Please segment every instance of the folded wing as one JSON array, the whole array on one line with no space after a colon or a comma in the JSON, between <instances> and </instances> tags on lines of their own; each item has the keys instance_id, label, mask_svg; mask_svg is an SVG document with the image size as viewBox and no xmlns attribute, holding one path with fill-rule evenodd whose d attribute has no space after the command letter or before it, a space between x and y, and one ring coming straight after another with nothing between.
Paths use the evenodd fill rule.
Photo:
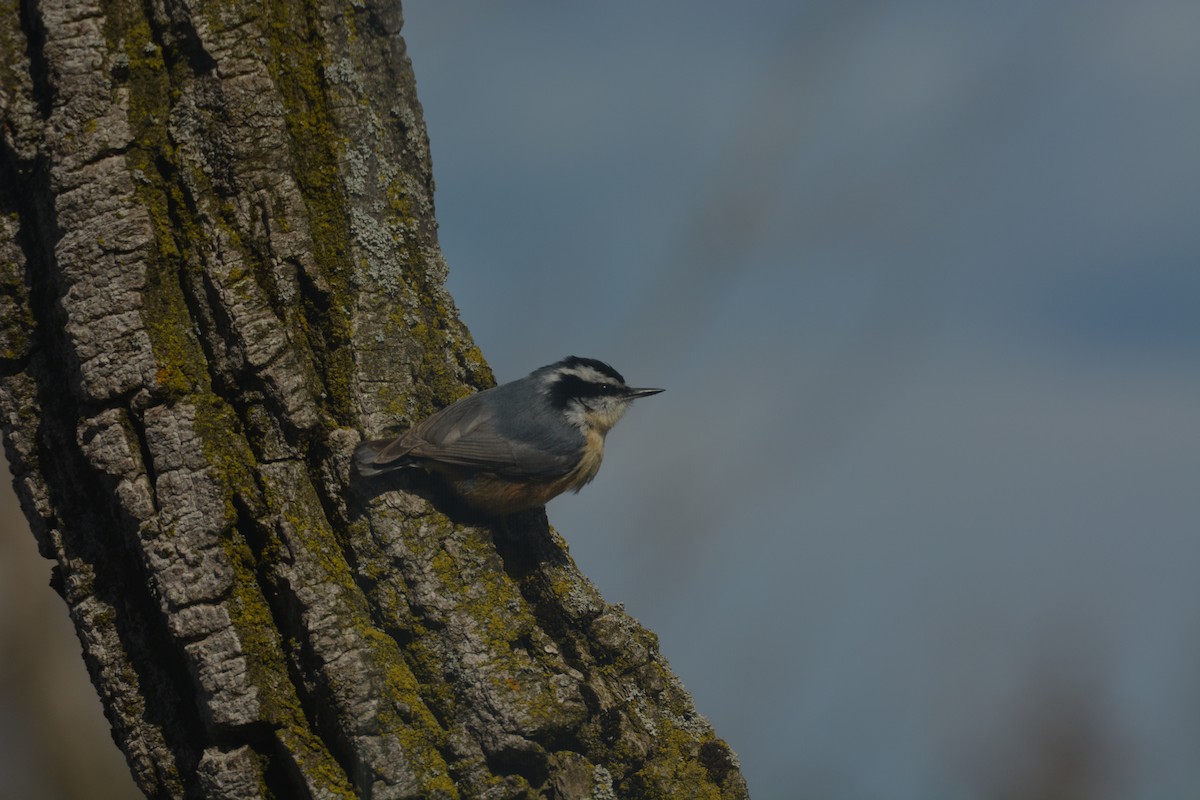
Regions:
<instances>
[{"instance_id":1,"label":"folded wing","mask_svg":"<svg viewBox=\"0 0 1200 800\"><path fill-rule=\"evenodd\" d=\"M490 473L502 478L517 480L551 480L565 475L575 464L577 457L572 451L561 446L547 448L547 443L529 440L517 432L500 430L486 393L473 395L427 418L379 451L373 460L376 465L383 466L392 462L402 461L434 467L441 465L448 467Z\"/></svg>"}]
</instances>

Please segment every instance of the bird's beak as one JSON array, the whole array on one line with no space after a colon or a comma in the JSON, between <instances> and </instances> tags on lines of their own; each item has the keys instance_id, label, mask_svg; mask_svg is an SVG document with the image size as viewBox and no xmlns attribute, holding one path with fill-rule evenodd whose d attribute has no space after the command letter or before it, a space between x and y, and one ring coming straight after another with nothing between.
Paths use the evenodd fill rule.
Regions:
<instances>
[{"instance_id":1,"label":"bird's beak","mask_svg":"<svg viewBox=\"0 0 1200 800\"><path fill-rule=\"evenodd\" d=\"M658 388L631 388L627 391L627 395L630 399L649 396L663 392L665 390Z\"/></svg>"}]
</instances>

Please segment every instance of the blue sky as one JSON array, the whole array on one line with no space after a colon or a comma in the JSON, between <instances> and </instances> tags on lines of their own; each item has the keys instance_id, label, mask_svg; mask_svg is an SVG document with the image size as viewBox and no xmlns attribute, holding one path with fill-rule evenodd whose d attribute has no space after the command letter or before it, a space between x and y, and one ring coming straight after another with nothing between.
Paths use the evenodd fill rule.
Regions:
<instances>
[{"instance_id":1,"label":"blue sky","mask_svg":"<svg viewBox=\"0 0 1200 800\"><path fill-rule=\"evenodd\" d=\"M1200 7L1160 2L832 3L505 5L409 4L405 32L432 141L440 233L460 311L502 380L574 352L609 359L633 381L669 390L636 406L611 437L604 470L582 495L555 500L549 512L588 575L654 630L700 706L739 753L755 797L923 798L1030 797L1054 780L1073 781L1095 797L1180 797L1200 787L1200 589L1195 566L1200 556L1200 106ZM1066 779L1054 771L1074 753L1086 767Z\"/></svg>"}]
</instances>

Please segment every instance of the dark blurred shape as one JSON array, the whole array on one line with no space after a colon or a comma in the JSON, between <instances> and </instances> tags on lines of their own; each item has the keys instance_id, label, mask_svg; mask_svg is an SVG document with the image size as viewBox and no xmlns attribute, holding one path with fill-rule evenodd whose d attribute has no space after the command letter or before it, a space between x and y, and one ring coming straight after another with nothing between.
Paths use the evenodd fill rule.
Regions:
<instances>
[{"instance_id":1,"label":"dark blurred shape","mask_svg":"<svg viewBox=\"0 0 1200 800\"><path fill-rule=\"evenodd\" d=\"M994 789L989 795L994 800L1090 800L1114 796L1115 770L1128 754L1118 752L1107 724L1097 706L1099 693L1083 676L1085 670L1064 667L1050 668L1035 675L1033 685L1025 697L1025 706L1014 714L1018 717L1007 742L994 742L991 752L979 755L985 760L977 783Z\"/></svg>"}]
</instances>

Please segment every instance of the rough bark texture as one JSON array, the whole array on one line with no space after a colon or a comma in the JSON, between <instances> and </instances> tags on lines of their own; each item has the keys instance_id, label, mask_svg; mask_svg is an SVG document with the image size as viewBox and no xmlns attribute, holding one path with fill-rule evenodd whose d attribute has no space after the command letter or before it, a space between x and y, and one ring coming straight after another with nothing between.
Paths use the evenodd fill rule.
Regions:
<instances>
[{"instance_id":1,"label":"rough bark texture","mask_svg":"<svg viewBox=\"0 0 1200 800\"><path fill-rule=\"evenodd\" d=\"M539 512L492 524L462 518L431 483L413 477L368 491L349 473L350 453L360 437L410 422L493 380L443 288L445 267L436 242L428 146L394 1L0 0L0 402L6 447L20 499L78 630L88 668L138 785L149 797L417 797L706 798L746 796L735 757L703 719L658 652L654 636L596 593Z\"/></svg>"}]
</instances>

